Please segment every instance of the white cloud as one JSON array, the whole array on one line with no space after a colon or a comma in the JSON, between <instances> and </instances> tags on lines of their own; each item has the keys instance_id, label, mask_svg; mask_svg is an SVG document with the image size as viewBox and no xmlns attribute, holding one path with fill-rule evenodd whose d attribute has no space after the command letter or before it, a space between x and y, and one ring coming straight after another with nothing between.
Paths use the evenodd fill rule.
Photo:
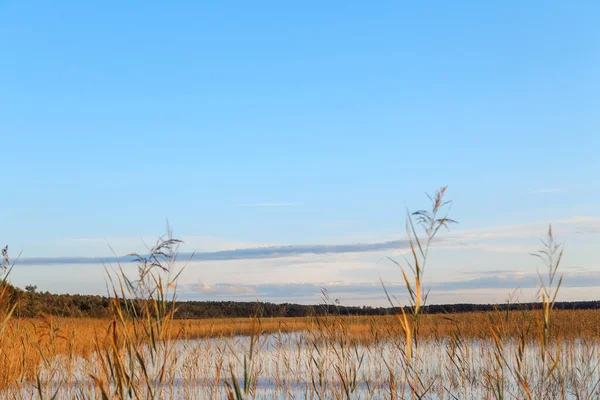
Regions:
<instances>
[{"instance_id":1,"label":"white cloud","mask_svg":"<svg viewBox=\"0 0 600 400\"><path fill-rule=\"evenodd\" d=\"M256 291L251 287L243 285L237 285L225 283L210 284L204 281L200 281L196 283L184 285L181 289L182 293L190 292L205 295L228 296L246 296L255 295Z\"/></svg>"},{"instance_id":2,"label":"white cloud","mask_svg":"<svg viewBox=\"0 0 600 400\"><path fill-rule=\"evenodd\" d=\"M579 230L584 229L596 228L600 229L600 217L586 217L576 216L570 218L552 221L540 221L521 224L504 225L471 229L454 230L444 234L445 237L469 241L473 241L497 239L510 239L539 238L544 236L548 229L549 224L551 224L554 232L557 234L569 235L575 233Z\"/></svg>"},{"instance_id":3,"label":"white cloud","mask_svg":"<svg viewBox=\"0 0 600 400\"><path fill-rule=\"evenodd\" d=\"M278 246L272 246L274 256L232 259L216 257L190 261L179 280L186 298L225 298L293 302L297 301L310 302L318 301L320 287L327 287L346 302L376 304L385 297L379 286L379 274L388 282L398 282L401 278L399 269L391 262L378 262L388 255L402 261L403 236L399 236L393 246L380 246L381 240L370 247L360 243L338 247L321 245L287 247L307 251L297 253L291 252L279 255ZM440 233L440 240L434 243L426 273L426 284L432 288L432 298L436 301L470 302L490 297L477 291L485 286L492 292L505 293L526 282L534 281L537 262L528 254L539 248L539 239L545 235L549 224L541 222L456 230ZM600 272L600 256L595 253L592 233L600 231L600 217L569 217L553 222L553 229L559 241L568 243L561 270L566 271L565 288L577 284L584 286L600 283L595 273ZM72 293L79 292L105 294L104 270L97 260L87 264L79 263L64 265L59 263L30 265L24 260L15 268L12 278L17 285L37 284L41 290ZM200 236L183 237L186 243L185 251L200 247L211 251L234 250L259 248L269 250L265 244L243 242ZM95 239L72 239L77 245L114 243L124 250L132 243L141 243L140 239L129 238ZM397 293L401 299L403 292L399 288ZM131 265L126 265L127 269L135 272ZM147 238L151 243L156 238ZM574 297L577 292L569 291Z\"/></svg>"}]
</instances>

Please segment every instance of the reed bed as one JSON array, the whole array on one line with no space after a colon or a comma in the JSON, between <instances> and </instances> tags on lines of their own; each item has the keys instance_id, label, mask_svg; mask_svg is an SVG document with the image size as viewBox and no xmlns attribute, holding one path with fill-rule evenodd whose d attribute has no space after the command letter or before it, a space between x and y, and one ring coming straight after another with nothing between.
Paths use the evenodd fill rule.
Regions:
<instances>
[{"instance_id":1,"label":"reed bed","mask_svg":"<svg viewBox=\"0 0 600 400\"><path fill-rule=\"evenodd\" d=\"M46 317L25 319L15 318L10 320L0 341L3 349L11 350L0 353L0 364L4 366L0 372L0 387L4 388L17 381L32 381L41 367L44 359L61 356L68 360L90 357L96 350L99 343L104 347L108 346L111 320L102 319ZM527 341L534 341L543 325L539 310L507 311L450 314L426 314L422 316L421 336L429 341L452 337L458 331L464 340L493 339L492 326L498 327L506 338L519 338L523 333L523 327L527 327ZM386 340L393 340L403 334L395 316L377 316L373 317L353 316L330 316L322 318L319 322L345 330L348 342L368 346ZM233 319L173 320L169 340L186 340L210 338L227 338L250 335L253 329L252 318L237 318ZM560 333L563 340L578 339L595 340L600 337L600 310L556 310L554 316L553 329ZM314 318L261 318L260 323L262 334L274 334L294 332L317 332L320 326Z\"/></svg>"},{"instance_id":2,"label":"reed bed","mask_svg":"<svg viewBox=\"0 0 600 400\"><path fill-rule=\"evenodd\" d=\"M390 260L398 265L406 286L408 309L401 307L399 314L382 317L316 316L305 318L261 318L260 312L248 319L198 320L176 320L177 281L180 271L173 270L179 242L169 234L159 240L146 256L136 255L138 276L126 276L118 265L115 273L106 272L111 290L113 317L109 319L76 319L45 317L34 319L14 318L14 308L6 298L7 278L12 267L6 249L2 252L0 293L0 394L3 398L102 399L259 399L263 398L360 399L600 399L600 310L554 310L562 282L560 271L562 248L549 229L541 250L534 255L543 262L539 277L539 309L530 309L524 305L516 310L457 314L426 314L425 274L430 246L438 232L457 222L448 217L450 202L445 200L445 186L431 196L431 209L407 213L407 232L411 247L410 256L402 260ZM384 284L382 289L393 306L400 306L386 289Z\"/></svg>"},{"instance_id":3,"label":"reed bed","mask_svg":"<svg viewBox=\"0 0 600 400\"><path fill-rule=\"evenodd\" d=\"M425 339L412 357L410 367L406 364L405 344L402 336L384 337L373 335L367 344L352 340L345 316L336 321L329 319L326 326L291 333L275 332L253 335L205 338L201 340L177 340L170 354L167 371L161 384L154 383L153 398L193 398L197 399L226 398L232 389L235 394L234 377L238 383L241 398L379 398L416 398L415 391L422 398L440 399L447 398L597 398L598 364L600 357L600 347L597 338L553 341L548 352L561 354L549 380L544 380L543 365L538 341L532 339L521 343L521 337L503 338L499 349L493 337L482 339L466 339L456 331L453 335ZM78 355L66 353L46 360L33 379L10 385L3 390L7 398L52 398L56 393L59 398L103 398L101 391L90 377L99 375L102 370L100 357L96 354ZM163 362L159 354L153 362L147 347L142 351L148 373L158 375ZM137 394L131 397L147 398L151 396L140 375L132 386ZM493 393L495 386L503 390L503 395ZM522 388L525 383L531 397ZM577 392L589 395L576 397ZM247 381L247 393L243 388Z\"/></svg>"}]
</instances>

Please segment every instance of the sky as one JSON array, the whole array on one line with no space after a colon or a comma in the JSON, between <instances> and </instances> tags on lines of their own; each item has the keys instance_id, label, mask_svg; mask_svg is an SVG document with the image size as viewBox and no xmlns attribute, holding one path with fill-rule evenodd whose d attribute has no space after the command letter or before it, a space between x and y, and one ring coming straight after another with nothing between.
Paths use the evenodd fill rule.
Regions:
<instances>
[{"instance_id":1,"label":"sky","mask_svg":"<svg viewBox=\"0 0 600 400\"><path fill-rule=\"evenodd\" d=\"M600 299L600 181L600 113L600 35L598 2L533 1L404 3L400 2L212 2L22 1L0 0L0 170L3 186L0 202L0 244L7 244L13 257L22 254L10 278L18 287L33 284L52 293L106 293L104 263L114 264L116 256L142 251L164 232L166 219L183 243L181 253L199 252L180 275L180 298L315 303L325 287L344 304L386 304L379 277L404 301L400 270L384 258L402 259L406 251L405 212L429 206L425 193L447 184L452 217L460 222L434 244L426 275L432 303L499 302L516 289L524 301L535 297L538 262L532 257L551 222L558 240L565 243L563 300Z\"/></svg>"}]
</instances>

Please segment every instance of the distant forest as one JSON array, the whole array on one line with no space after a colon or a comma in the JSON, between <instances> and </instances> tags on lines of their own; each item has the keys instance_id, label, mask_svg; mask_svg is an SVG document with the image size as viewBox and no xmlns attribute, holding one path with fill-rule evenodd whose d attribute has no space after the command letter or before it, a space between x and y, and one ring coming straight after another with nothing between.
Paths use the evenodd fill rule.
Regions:
<instances>
[{"instance_id":1,"label":"distant forest","mask_svg":"<svg viewBox=\"0 0 600 400\"><path fill-rule=\"evenodd\" d=\"M303 305L289 303L279 304L263 302L211 301L181 301L176 303L178 308L176 318L185 319L250 317L258 314L263 317L299 317L330 314L372 316L396 314L400 308L387 307L349 306L331 304ZM15 317L36 317L42 315L49 315L65 317L98 318L110 317L112 315L110 298L102 296L92 295L51 294L47 292L38 292L35 286L27 286L25 290L11 286L9 290L10 303L16 304ZM508 309L512 310L531 309L539 308L539 303L525 303L505 304L464 304L430 305L425 307L425 312L431 314L477 312ZM600 301L580 301L576 302L556 302L555 309L600 309Z\"/></svg>"}]
</instances>

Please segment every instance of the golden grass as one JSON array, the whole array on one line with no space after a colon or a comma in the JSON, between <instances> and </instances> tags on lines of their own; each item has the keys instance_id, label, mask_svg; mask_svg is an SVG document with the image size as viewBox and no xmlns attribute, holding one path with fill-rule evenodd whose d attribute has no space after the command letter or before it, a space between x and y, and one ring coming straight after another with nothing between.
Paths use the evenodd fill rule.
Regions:
<instances>
[{"instance_id":1,"label":"golden grass","mask_svg":"<svg viewBox=\"0 0 600 400\"><path fill-rule=\"evenodd\" d=\"M4 334L0 339L0 389L16 381L33 379L45 359L49 359L58 355L87 357L97 350L97 345L104 347L109 345L110 327L113 321L108 319L74 318L46 317L48 318L30 318L26 319L12 318L7 325ZM236 319L186 320L175 320L171 325L172 339L187 339L250 334L252 327L251 319ZM306 321L301 319L272 318L263 320L262 329L266 332L280 331L285 332L300 330L307 327Z\"/></svg>"},{"instance_id":2,"label":"golden grass","mask_svg":"<svg viewBox=\"0 0 600 400\"><path fill-rule=\"evenodd\" d=\"M0 389L16 381L33 379L45 360L62 354L70 359L78 356L88 357L97 350L97 344L107 347L112 320L102 319L47 317L49 318L11 319L0 341ZM463 338L478 339L492 339L491 326L501 329L503 337L518 338L524 331L528 331L531 339L535 339L543 324L539 309L534 311L486 312L422 315L420 335L424 338L436 339L452 337L459 330ZM394 316L330 316L322 319L337 333L344 331L350 341L368 345L379 340L401 338L403 333ZM237 335L250 335L253 331L253 319L249 318L224 319L174 320L171 326L171 339L191 339L213 337L229 337ZM563 338L600 338L600 310L554 310L553 329ZM306 331L319 331L315 318L264 318L260 320L260 333Z\"/></svg>"}]
</instances>

